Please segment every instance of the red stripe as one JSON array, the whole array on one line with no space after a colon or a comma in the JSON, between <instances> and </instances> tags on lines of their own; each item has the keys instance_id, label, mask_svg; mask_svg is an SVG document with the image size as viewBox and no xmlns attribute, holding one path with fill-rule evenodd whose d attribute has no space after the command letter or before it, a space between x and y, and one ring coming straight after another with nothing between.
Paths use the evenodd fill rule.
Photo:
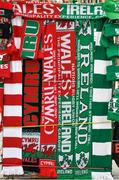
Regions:
<instances>
[{"instance_id":1,"label":"red stripe","mask_svg":"<svg viewBox=\"0 0 119 180\"><path fill-rule=\"evenodd\" d=\"M3 166L18 166L22 165L22 159L14 158L3 158ZM13 153L14 153L14 152L13 151Z\"/></svg>"},{"instance_id":2,"label":"red stripe","mask_svg":"<svg viewBox=\"0 0 119 180\"><path fill-rule=\"evenodd\" d=\"M9 126L10 127L14 126L19 127L17 126L22 126L22 117L15 117L9 116L11 117L7 116L9 117L3 117L3 123L4 127Z\"/></svg>"},{"instance_id":3,"label":"red stripe","mask_svg":"<svg viewBox=\"0 0 119 180\"><path fill-rule=\"evenodd\" d=\"M1 2L0 0L0 8L7 9L8 10L12 10L13 6L11 3L7 2Z\"/></svg>"},{"instance_id":4,"label":"red stripe","mask_svg":"<svg viewBox=\"0 0 119 180\"><path fill-rule=\"evenodd\" d=\"M21 37L21 35L23 32L22 26L16 26L14 25L13 27L14 37Z\"/></svg>"},{"instance_id":5,"label":"red stripe","mask_svg":"<svg viewBox=\"0 0 119 180\"><path fill-rule=\"evenodd\" d=\"M4 95L4 105L22 105L22 95Z\"/></svg>"},{"instance_id":6,"label":"red stripe","mask_svg":"<svg viewBox=\"0 0 119 180\"><path fill-rule=\"evenodd\" d=\"M12 147L15 148L13 147L18 148L22 148L22 138L14 137L3 137L3 147L6 148Z\"/></svg>"},{"instance_id":7,"label":"red stripe","mask_svg":"<svg viewBox=\"0 0 119 180\"><path fill-rule=\"evenodd\" d=\"M4 93L3 88L0 88L0 113L3 107L3 91Z\"/></svg>"},{"instance_id":8,"label":"red stripe","mask_svg":"<svg viewBox=\"0 0 119 180\"><path fill-rule=\"evenodd\" d=\"M16 61L21 60L20 53L19 49L16 54L15 52L12 56L12 60Z\"/></svg>"},{"instance_id":9,"label":"red stripe","mask_svg":"<svg viewBox=\"0 0 119 180\"><path fill-rule=\"evenodd\" d=\"M5 83L22 83L22 73L20 72L16 72L18 73L11 73L11 74L10 78L5 79Z\"/></svg>"}]
</instances>

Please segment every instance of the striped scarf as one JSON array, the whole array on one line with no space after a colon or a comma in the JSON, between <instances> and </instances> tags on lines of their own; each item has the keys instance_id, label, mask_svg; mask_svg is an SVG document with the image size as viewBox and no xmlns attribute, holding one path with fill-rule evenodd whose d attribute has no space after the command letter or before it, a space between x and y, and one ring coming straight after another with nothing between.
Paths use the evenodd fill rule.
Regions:
<instances>
[{"instance_id":1,"label":"striped scarf","mask_svg":"<svg viewBox=\"0 0 119 180\"><path fill-rule=\"evenodd\" d=\"M87 31L87 26L85 26L85 22L89 27L89 40L85 37L79 37L85 52L80 58L81 54L76 55L79 59L78 63L81 63L83 57L85 59L82 66L77 66L77 71L84 73L81 77L83 77L82 81L77 75L77 83L81 82L77 89L79 92L77 100L78 103L84 98L84 102L80 102L80 104L76 105L77 111L80 114L76 114L76 123L82 123L81 122L81 118L85 121L83 112L88 107L86 114L88 119L86 127L79 126L79 124L77 126L75 129L75 137L71 137L73 145L71 143L71 151L75 150L74 158L76 160L72 163L72 156L68 157L65 153L65 147L64 150L64 160L61 156L60 164L58 161L58 166L60 165L61 172L60 177L64 178L63 174L64 170L68 173L70 178L74 172L74 178L79 178L106 179L112 179L110 172L111 172L111 150L112 130L111 123L107 121L107 109L108 103L111 97L112 89L112 84L106 81L106 67L112 63L108 60L105 54L105 49L100 46L100 35L102 30L103 20L98 20L84 21L80 21L84 23L84 36L86 35ZM10 64L11 70L11 78L5 80L4 87L4 105L3 126L4 124L3 133L3 173L6 175L23 175L22 162L22 96L22 77L23 73L22 68L22 62L18 52L12 55ZM19 50L21 42L21 34L22 18L17 16L13 19L12 23L14 31L13 34L13 38L16 48ZM41 143L44 146L49 147L49 145L56 146L56 141L57 136L48 139L42 136ZM78 138L82 137L85 138L82 133L78 137L78 132L81 130L88 130L87 142L86 146L76 143L80 141ZM83 90L80 85L87 85L88 78L87 74L90 70L90 85L85 88L90 88L90 92L85 96L84 92L87 92L87 89ZM88 49L85 49L91 43L90 49L89 60L90 67L86 69L81 67L83 66L87 67L88 66L86 53ZM42 167L40 162L40 168L44 169L44 162L47 162L51 165L52 163L51 169L54 168L56 162L53 156L53 162L55 163L48 162L48 158L44 158L46 161L42 162ZM68 168L73 166L73 163L77 171L73 170L71 172ZM64 115L63 112L59 118L59 123L64 124L60 121ZM57 154L62 150L58 146ZM45 172L43 170L43 177L46 171L50 169L45 169ZM54 176L56 177L55 169L53 169ZM41 128L41 133L43 136L43 128ZM40 124L45 125L44 120ZM54 124L57 123L57 119L55 119ZM89 44L85 44L87 40ZM44 152L44 148L42 148L43 154ZM84 153L85 149L88 153ZM86 161L89 157L89 162ZM66 42L63 44L67 46ZM71 116L73 119L73 112ZM61 138L59 132L59 139ZM66 142L67 138L63 140ZM95 44L92 44L94 40ZM81 53L82 49L80 49L80 53ZM61 110L59 107L59 113ZM56 140L53 142L53 138ZM86 170L82 169L86 167ZM66 40L67 35L64 39ZM91 125L92 121L94 124ZM63 135L66 136L65 132ZM58 142L60 145L61 141ZM59 95L59 100L61 97ZM61 111L64 112L64 109ZM46 106L42 104L44 107ZM69 165L67 168L67 164ZM72 49L73 52L73 46Z\"/></svg>"},{"instance_id":2,"label":"striped scarf","mask_svg":"<svg viewBox=\"0 0 119 180\"><path fill-rule=\"evenodd\" d=\"M107 115L108 103L111 97L112 93L112 84L111 82L106 80L106 67L112 64L112 62L111 61L107 59L106 54L105 48L103 48L100 44L100 40L103 22L103 20L97 20L95 24L94 31L95 45L94 64L94 75L93 102L93 115L92 119L93 123L92 128L93 129L92 134L92 166L95 167L102 167L111 169L111 149L112 133L112 129L111 122L107 121ZM100 122L100 124L97 123Z\"/></svg>"},{"instance_id":3,"label":"striped scarf","mask_svg":"<svg viewBox=\"0 0 119 180\"><path fill-rule=\"evenodd\" d=\"M4 85L4 105L3 124L3 174L6 175L21 175L23 174L22 163L22 116L22 61L17 51L16 53L11 56L10 67L11 72L11 76L10 78L5 80ZM15 17L12 22L14 29L13 35L14 35L13 39L16 47L18 50L20 47L20 40L19 33L16 29L18 28L16 27L22 26L22 21L21 17Z\"/></svg>"},{"instance_id":4,"label":"striped scarf","mask_svg":"<svg viewBox=\"0 0 119 180\"><path fill-rule=\"evenodd\" d=\"M112 129L111 122L107 121L107 117L108 103L111 97L112 91L112 84L106 80L106 67L112 63L111 61L107 60L106 54L104 48L100 46L100 40L103 22L105 20L101 20L89 21L84 20L82 26L84 27L79 31L80 25L77 29L77 34L80 34L79 39L77 35L77 77L76 100L76 123L83 123L77 126L75 131L77 137L75 140L75 164L77 167L74 171L74 178L78 177L88 179L92 178L93 179L112 179L110 172L111 172L111 149L112 133ZM95 44L90 44L94 40ZM87 53L90 53L88 57ZM90 47L88 50L88 45ZM87 77L87 72L89 74ZM84 124L89 123L90 124Z\"/></svg>"}]
</instances>

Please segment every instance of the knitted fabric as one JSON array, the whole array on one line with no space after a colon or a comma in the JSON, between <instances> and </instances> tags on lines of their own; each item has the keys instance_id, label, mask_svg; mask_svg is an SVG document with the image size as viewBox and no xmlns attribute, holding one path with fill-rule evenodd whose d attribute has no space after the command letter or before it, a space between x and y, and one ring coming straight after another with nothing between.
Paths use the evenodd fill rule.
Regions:
<instances>
[{"instance_id":1,"label":"knitted fabric","mask_svg":"<svg viewBox=\"0 0 119 180\"><path fill-rule=\"evenodd\" d=\"M23 174L22 161L22 127L21 129L22 123L22 62L18 52L17 49L19 50L20 46L19 47L20 41L20 37L18 37L17 32L14 28L13 37L13 41L15 45L14 50L12 53L11 57L10 66L11 73L11 77L7 79L5 79L4 86L4 105L3 124L4 128L3 129L3 174L6 175L21 175ZM13 27L16 26L22 26L22 19L19 17L17 17L12 20L12 23ZM16 46L16 51L15 49Z\"/></svg>"}]
</instances>

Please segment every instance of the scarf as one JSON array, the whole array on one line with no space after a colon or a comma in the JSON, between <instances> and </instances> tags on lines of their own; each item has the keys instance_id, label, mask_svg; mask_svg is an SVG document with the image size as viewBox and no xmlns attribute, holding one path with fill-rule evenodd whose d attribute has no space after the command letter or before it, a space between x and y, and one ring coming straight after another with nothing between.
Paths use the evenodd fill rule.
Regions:
<instances>
[{"instance_id":1,"label":"scarf","mask_svg":"<svg viewBox=\"0 0 119 180\"><path fill-rule=\"evenodd\" d=\"M29 59L33 59L35 60L41 58L42 54L41 52L40 54L39 44L40 46L41 36L41 32L43 31L42 27L43 29L42 21L29 19L25 18L24 17L23 30L21 36L22 36L22 40L20 50L21 57L25 59L27 58Z\"/></svg>"},{"instance_id":2,"label":"scarf","mask_svg":"<svg viewBox=\"0 0 119 180\"><path fill-rule=\"evenodd\" d=\"M103 19L97 20L91 20L105 16L99 4L98 8L94 5L89 6L58 4L35 4L31 3L25 4L22 2L18 7L15 3L15 15L20 15L32 18L43 18L50 19L54 18L71 19L81 18L79 26L76 29L76 45L75 42L75 34L73 25L70 27L68 23L63 22L56 27L56 23L45 20L45 32L42 38L36 38L35 34L41 37L38 27L41 21L29 19L24 19L24 30L21 31L22 22L20 16L16 16L12 22L14 31L13 34L13 41L16 47L21 53L14 51L14 46L11 56L10 68L11 70L11 77L5 80L4 91L3 142L3 173L6 175L19 175L23 174L22 163L22 143L29 154L29 148L34 152L40 145L39 166L39 175L51 178L56 178L58 173L58 178L66 178L95 179L112 179L111 174L111 144L112 130L111 123L107 122L107 109L108 103L111 97L111 92L112 84L106 80L106 67L111 63L107 58L104 48L100 46L100 36L102 29ZM22 125L27 126L38 126L36 111L39 107L31 107L34 101L30 95L30 102L23 93L27 89L26 93L31 94L25 85L22 89L23 78L25 83L34 83L37 79L30 79L32 74L31 70L39 57L43 58L42 95L42 108L39 134L35 132L33 127L33 134L31 129L23 132L24 137L22 142ZM40 135L40 144L34 146L32 143L26 142L24 144L24 139L29 137L38 139ZM42 52L40 55L37 47L33 46L35 42L38 45L43 38L44 58ZM75 76L75 62L76 64L76 107L75 104L75 86L74 82ZM70 59L66 59L70 66L68 66L62 61L71 56L71 63L69 63ZM22 68L22 62L20 56L24 58L23 68L30 68L29 72ZM101 9L95 13L89 14L97 8ZM37 12L34 16L34 6L36 7ZM76 120L75 128L71 126ZM72 76L67 77L70 70ZM22 113L24 113L24 121L22 121ZM56 56L58 63L58 69L56 65ZM30 120L31 115L35 123ZM21 33L24 38L21 42ZM75 48L76 50L76 63L75 60ZM56 123L60 124L57 129ZM42 13L39 16L40 8ZM56 162L56 152L57 154L57 165ZM56 166L58 166L57 171L56 175ZM84 17L89 19L85 21ZM75 116L75 108L76 110L76 119ZM23 76L27 76L26 80ZM58 81L58 89L57 86L57 79ZM80 10L83 8L84 12ZM24 102L22 105L22 99ZM33 24L33 29L31 27Z\"/></svg>"},{"instance_id":3,"label":"scarf","mask_svg":"<svg viewBox=\"0 0 119 180\"><path fill-rule=\"evenodd\" d=\"M77 69L76 76L77 77L76 82L76 123L80 123L75 127L75 137L76 135L75 142L75 165L76 167L74 171L74 177L87 178L90 170L89 171L88 167L91 167L91 160L92 144L91 140L92 140L91 134L92 124L92 99L93 79L93 63L94 59L93 54L93 47L94 49L93 42L93 24L91 21L87 20L82 20L84 21L79 21L76 26L76 33L77 37L76 41L77 57L76 65Z\"/></svg>"},{"instance_id":4,"label":"scarf","mask_svg":"<svg viewBox=\"0 0 119 180\"><path fill-rule=\"evenodd\" d=\"M41 102L42 80L42 60L39 58L42 58L42 54L40 50L42 41L41 37L42 29L42 21L34 20L26 18L24 18L23 27L21 35L21 40L20 53L23 59L23 103L22 101L23 109L23 119L22 124L24 127L22 131L23 133L22 146L23 144L23 160L24 170L27 171L34 171L34 169L37 173L39 169L40 145L40 134L39 130L38 125L40 125L41 113Z\"/></svg>"},{"instance_id":5,"label":"scarf","mask_svg":"<svg viewBox=\"0 0 119 180\"><path fill-rule=\"evenodd\" d=\"M21 125L22 127L22 62L20 57L18 51L19 49L20 38L18 33L14 28L13 37L13 41L15 44L12 49L10 65L11 76L7 79L5 79L4 84L4 103L3 124L3 173L5 175L21 175L23 174L22 161L22 130ZM22 26L22 21L21 17L17 17L12 20L12 25L16 27L17 26ZM16 52L14 48L18 49Z\"/></svg>"},{"instance_id":6,"label":"scarf","mask_svg":"<svg viewBox=\"0 0 119 180\"><path fill-rule=\"evenodd\" d=\"M74 168L73 170L74 162L74 156L73 158L74 148L75 130L73 126L72 125L75 121L75 74L76 76L75 70L76 66L75 51L75 39L74 22L68 21L58 21L57 23L56 21L57 29L57 52L58 72L58 125L59 123L58 132L57 155L57 170L58 178L66 179L65 178L71 179L73 178L73 174Z\"/></svg>"},{"instance_id":7,"label":"scarf","mask_svg":"<svg viewBox=\"0 0 119 180\"><path fill-rule=\"evenodd\" d=\"M40 139L40 146L41 156L39 162L40 172L40 176L45 177L51 178L55 178L57 177L56 170L56 154L57 134L57 125L56 127L57 121L57 73L56 52L56 24L51 22L48 23L46 22L44 29L43 43L44 53L43 63L42 78L42 112L41 116Z\"/></svg>"},{"instance_id":8,"label":"scarf","mask_svg":"<svg viewBox=\"0 0 119 180\"><path fill-rule=\"evenodd\" d=\"M3 111L3 99L4 83L4 79L10 77L10 72L9 57L7 49L6 51L6 46L7 42L11 35L10 31L11 27L11 16L13 13L12 9L12 5L10 3L6 3L0 2L0 15L1 13L0 20L0 162L2 165L3 150L2 151L3 143ZM2 166L1 164L0 166L0 174L2 178Z\"/></svg>"},{"instance_id":9,"label":"scarf","mask_svg":"<svg viewBox=\"0 0 119 180\"><path fill-rule=\"evenodd\" d=\"M112 127L111 122L107 121L108 102L110 101L112 93L112 84L111 82L106 80L106 70L107 66L111 65L113 63L107 58L105 48L100 45L101 32L103 27L103 24L104 20L102 19L101 21L97 20L95 23L94 29L95 45L94 64L94 70L93 89L93 101L92 105L93 111L92 113L93 117L92 116L93 121L92 142L93 142L92 147L93 145L92 158L92 166L95 167L101 167L109 169L111 169L112 160L111 159L111 151L112 131ZM102 122L99 124L93 124L96 122Z\"/></svg>"},{"instance_id":10,"label":"scarf","mask_svg":"<svg viewBox=\"0 0 119 180\"><path fill-rule=\"evenodd\" d=\"M102 28L103 20L98 20L92 21L84 20L83 23L80 21L79 27L77 27L76 31L78 35L77 42L77 78L76 82L77 86L76 91L76 122L82 123L76 127L75 133L77 133L77 137L75 143L75 161L77 168L74 173L74 178L80 177L86 179L92 178L93 179L106 179L104 178L112 179L110 172L111 172L111 152L112 130L111 123L107 121L107 117L108 103L111 97L112 89L112 84L106 80L106 67L111 64L111 61L107 59L106 53L104 48L100 46L100 40ZM107 169L105 172L105 167ZM94 40L95 46L93 43ZM98 169L102 168L102 170Z\"/></svg>"},{"instance_id":11,"label":"scarf","mask_svg":"<svg viewBox=\"0 0 119 180\"><path fill-rule=\"evenodd\" d=\"M22 123L23 127L22 131L23 135L22 141L23 151L22 155L23 159L24 170L27 171L34 171L38 173L39 160L40 154L40 134L38 125L40 125L41 109L41 83L42 79L41 74L42 68L42 64L41 60L27 60L25 59L23 63L23 99L22 103L23 109L23 119Z\"/></svg>"}]
</instances>

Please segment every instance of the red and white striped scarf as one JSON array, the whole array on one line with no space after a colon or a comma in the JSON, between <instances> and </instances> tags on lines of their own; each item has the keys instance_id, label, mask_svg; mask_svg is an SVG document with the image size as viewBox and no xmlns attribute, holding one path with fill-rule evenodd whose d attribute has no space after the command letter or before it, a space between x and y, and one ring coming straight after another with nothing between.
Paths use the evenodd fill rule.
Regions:
<instances>
[{"instance_id":1,"label":"red and white striped scarf","mask_svg":"<svg viewBox=\"0 0 119 180\"><path fill-rule=\"evenodd\" d=\"M15 52L11 57L10 66L11 73L11 77L10 78L5 80L4 87L4 104L3 123L3 170L3 174L6 175L21 175L23 174L22 161L22 62L19 55L19 52ZM13 40L16 47L19 51L20 45L20 31L22 24L22 18L20 17L16 17L12 20L13 30Z\"/></svg>"}]
</instances>

